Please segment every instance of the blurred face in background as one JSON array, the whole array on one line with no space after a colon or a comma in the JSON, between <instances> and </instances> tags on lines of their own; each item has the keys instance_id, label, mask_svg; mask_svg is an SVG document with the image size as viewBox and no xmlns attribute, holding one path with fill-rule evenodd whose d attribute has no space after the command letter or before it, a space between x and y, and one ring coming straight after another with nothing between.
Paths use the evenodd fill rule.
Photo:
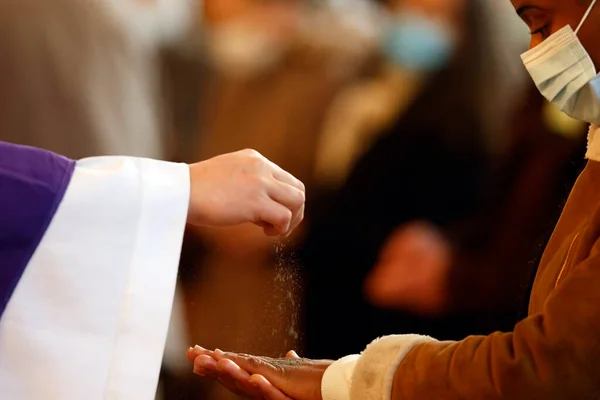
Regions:
<instances>
[{"instance_id":1,"label":"blurred face in background","mask_svg":"<svg viewBox=\"0 0 600 400\"><path fill-rule=\"evenodd\" d=\"M391 0L386 3L392 13L392 25L383 42L383 52L392 63L412 70L433 71L442 68L449 63L452 58L463 31L466 0Z\"/></svg>"},{"instance_id":2,"label":"blurred face in background","mask_svg":"<svg viewBox=\"0 0 600 400\"><path fill-rule=\"evenodd\" d=\"M271 68L278 64L282 57L294 25L295 11L295 2L285 1L229 0L204 0L205 6L206 48L209 58L216 67L228 75L244 75L251 74Z\"/></svg>"},{"instance_id":3,"label":"blurred face in background","mask_svg":"<svg viewBox=\"0 0 600 400\"><path fill-rule=\"evenodd\" d=\"M424 14L445 24L459 29L462 24L462 18L466 1L464 0L389 0L388 4L391 9L397 11L406 8L421 12Z\"/></svg>"},{"instance_id":4,"label":"blurred face in background","mask_svg":"<svg viewBox=\"0 0 600 400\"><path fill-rule=\"evenodd\" d=\"M251 20L259 27L264 24L268 26L285 24L289 13L296 3L295 1L272 1L250 0L204 0L204 19L208 25L217 25L238 20Z\"/></svg>"},{"instance_id":5,"label":"blurred face in background","mask_svg":"<svg viewBox=\"0 0 600 400\"><path fill-rule=\"evenodd\" d=\"M255 1L251 0L205 0L205 14L206 22L209 24L217 23L221 21L236 17L248 11L253 5Z\"/></svg>"}]
</instances>

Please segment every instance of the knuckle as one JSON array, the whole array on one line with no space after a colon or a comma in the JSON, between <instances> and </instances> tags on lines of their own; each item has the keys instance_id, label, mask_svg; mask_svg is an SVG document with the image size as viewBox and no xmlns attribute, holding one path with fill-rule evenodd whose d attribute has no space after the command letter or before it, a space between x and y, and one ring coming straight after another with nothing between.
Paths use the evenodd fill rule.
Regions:
<instances>
[{"instance_id":1,"label":"knuckle","mask_svg":"<svg viewBox=\"0 0 600 400\"><path fill-rule=\"evenodd\" d=\"M258 219L268 219L269 214L269 210L268 206L264 200L262 196L261 197L257 191L252 197L249 202L251 208Z\"/></svg>"},{"instance_id":2,"label":"knuckle","mask_svg":"<svg viewBox=\"0 0 600 400\"><path fill-rule=\"evenodd\" d=\"M302 190L297 190L296 201L298 207L300 207L304 205L306 201L306 197L305 192L301 191Z\"/></svg>"},{"instance_id":3,"label":"knuckle","mask_svg":"<svg viewBox=\"0 0 600 400\"><path fill-rule=\"evenodd\" d=\"M265 200L269 200L268 189L268 182L265 178L258 176L254 176L252 179L252 191L250 197L255 202L255 206L260 207L265 207Z\"/></svg>"},{"instance_id":4,"label":"knuckle","mask_svg":"<svg viewBox=\"0 0 600 400\"><path fill-rule=\"evenodd\" d=\"M256 184L257 187L260 188L261 192L262 194L266 188L272 185L272 180L268 177L260 174L256 174L254 177Z\"/></svg>"},{"instance_id":5,"label":"knuckle","mask_svg":"<svg viewBox=\"0 0 600 400\"><path fill-rule=\"evenodd\" d=\"M279 224L283 226L289 224L291 221L293 216L292 211L288 209L284 209L284 210L280 212L277 216L277 221Z\"/></svg>"},{"instance_id":6,"label":"knuckle","mask_svg":"<svg viewBox=\"0 0 600 400\"><path fill-rule=\"evenodd\" d=\"M248 148L241 151L248 157L251 158L261 159L263 158L261 154L257 151L253 149Z\"/></svg>"},{"instance_id":7,"label":"knuckle","mask_svg":"<svg viewBox=\"0 0 600 400\"><path fill-rule=\"evenodd\" d=\"M291 371L288 369L280 365L275 365L274 368L275 372L281 376L282 378L287 379L290 377Z\"/></svg>"},{"instance_id":8,"label":"knuckle","mask_svg":"<svg viewBox=\"0 0 600 400\"><path fill-rule=\"evenodd\" d=\"M246 181L248 192L247 196L249 200L253 200L259 203L264 199L266 194L268 183L267 179L257 174L249 174Z\"/></svg>"},{"instance_id":9,"label":"knuckle","mask_svg":"<svg viewBox=\"0 0 600 400\"><path fill-rule=\"evenodd\" d=\"M245 359L246 364L248 365L249 369L256 370L257 370L262 367L264 363L260 360L255 357L250 356L246 356Z\"/></svg>"},{"instance_id":10,"label":"knuckle","mask_svg":"<svg viewBox=\"0 0 600 400\"><path fill-rule=\"evenodd\" d=\"M250 157L249 160L249 164L251 168L252 173L256 175L257 176L261 176L264 174L265 166L265 160L259 157Z\"/></svg>"}]
</instances>

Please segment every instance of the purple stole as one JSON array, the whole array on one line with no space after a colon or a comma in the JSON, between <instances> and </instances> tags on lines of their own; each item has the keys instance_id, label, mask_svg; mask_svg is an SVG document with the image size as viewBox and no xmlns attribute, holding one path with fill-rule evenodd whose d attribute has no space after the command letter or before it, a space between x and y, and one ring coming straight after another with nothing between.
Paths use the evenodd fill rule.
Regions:
<instances>
[{"instance_id":1,"label":"purple stole","mask_svg":"<svg viewBox=\"0 0 600 400\"><path fill-rule=\"evenodd\" d=\"M32 255L40 242L66 191L75 167L75 162L47 151L29 147L0 142L0 318Z\"/></svg>"}]
</instances>

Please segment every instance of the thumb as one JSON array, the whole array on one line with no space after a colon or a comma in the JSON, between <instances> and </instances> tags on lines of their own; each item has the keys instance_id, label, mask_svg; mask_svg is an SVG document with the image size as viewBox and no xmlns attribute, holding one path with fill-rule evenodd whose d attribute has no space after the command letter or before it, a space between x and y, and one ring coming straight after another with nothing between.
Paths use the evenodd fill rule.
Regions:
<instances>
[{"instance_id":1,"label":"thumb","mask_svg":"<svg viewBox=\"0 0 600 400\"><path fill-rule=\"evenodd\" d=\"M298 354L293 350L291 350L286 354L286 358L300 358Z\"/></svg>"}]
</instances>

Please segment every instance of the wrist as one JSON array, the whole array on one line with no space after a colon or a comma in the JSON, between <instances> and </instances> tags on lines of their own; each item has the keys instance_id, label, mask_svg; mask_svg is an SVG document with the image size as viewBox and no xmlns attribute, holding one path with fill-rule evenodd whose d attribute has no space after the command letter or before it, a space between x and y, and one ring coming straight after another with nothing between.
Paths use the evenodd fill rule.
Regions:
<instances>
[{"instance_id":1,"label":"wrist","mask_svg":"<svg viewBox=\"0 0 600 400\"><path fill-rule=\"evenodd\" d=\"M188 209L187 223L196 226L204 226L209 225L207 222L206 207L204 199L202 197L201 188L202 178L199 183L198 176L202 176L202 163L195 163L193 164L188 164L190 180L190 195Z\"/></svg>"}]
</instances>

